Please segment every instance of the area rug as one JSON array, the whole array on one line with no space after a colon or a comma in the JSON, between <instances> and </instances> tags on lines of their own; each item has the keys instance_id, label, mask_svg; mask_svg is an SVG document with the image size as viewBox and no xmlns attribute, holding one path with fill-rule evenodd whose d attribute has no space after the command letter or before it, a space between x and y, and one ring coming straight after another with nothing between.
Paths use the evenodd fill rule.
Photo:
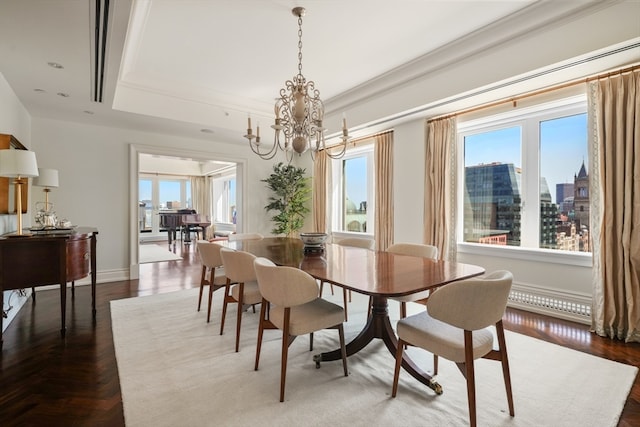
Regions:
<instances>
[{"instance_id":1,"label":"area rug","mask_svg":"<svg viewBox=\"0 0 640 427\"><path fill-rule=\"evenodd\" d=\"M173 253L166 248L153 244L147 244L143 245L139 245L139 264L167 261L182 260L181 257Z\"/></svg>"},{"instance_id":2,"label":"area rug","mask_svg":"<svg viewBox=\"0 0 640 427\"><path fill-rule=\"evenodd\" d=\"M197 288L165 294L111 301L113 332L126 426L468 426L466 390L464 378L453 363L441 359L437 380L445 390L439 397L402 370L397 398L390 398L395 360L380 341L376 340L348 360L349 376L344 378L341 361L325 362L317 370L312 358L314 354L336 348L338 341L336 330L323 331L314 335L314 350L310 353L308 337L298 337L289 349L285 402L279 403L281 331L265 331L259 371L254 371L258 313L244 312L243 317L240 352L234 352L236 310L233 305L228 311L224 335L219 335L222 292L215 292L211 324L206 322L206 311L197 312ZM516 417L509 417L500 363L481 359L476 363L478 426L582 426L615 427L638 369L507 331ZM356 335L364 323L367 298L355 293L349 306L349 320L345 325L347 339ZM410 354L428 371L432 369L432 356L409 347ZM397 319L397 303L390 302L391 317ZM341 303L341 291L325 297Z\"/></svg>"}]
</instances>

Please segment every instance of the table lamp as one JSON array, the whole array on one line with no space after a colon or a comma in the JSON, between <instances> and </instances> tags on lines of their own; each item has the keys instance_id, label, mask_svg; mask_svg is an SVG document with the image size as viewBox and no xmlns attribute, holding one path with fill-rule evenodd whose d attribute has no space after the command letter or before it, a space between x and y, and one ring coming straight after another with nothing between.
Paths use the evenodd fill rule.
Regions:
<instances>
[{"instance_id":1,"label":"table lamp","mask_svg":"<svg viewBox=\"0 0 640 427\"><path fill-rule=\"evenodd\" d=\"M38 213L39 216L45 228L54 228L56 224L55 214L53 212L53 203L49 203L48 195L52 188L57 188L59 185L58 174L58 170L53 169L39 168L39 177L34 178L33 185L36 186L44 187L45 199L44 206ZM35 204L39 205L40 203Z\"/></svg>"},{"instance_id":2,"label":"table lamp","mask_svg":"<svg viewBox=\"0 0 640 427\"><path fill-rule=\"evenodd\" d=\"M24 185L23 178L35 177L38 176L38 170L35 152L26 150L8 149L4 149L0 151L0 176L12 178L15 178L14 184L16 185L16 203L17 225L17 232L10 236L25 236L28 234L23 234L22 227L22 185Z\"/></svg>"}]
</instances>

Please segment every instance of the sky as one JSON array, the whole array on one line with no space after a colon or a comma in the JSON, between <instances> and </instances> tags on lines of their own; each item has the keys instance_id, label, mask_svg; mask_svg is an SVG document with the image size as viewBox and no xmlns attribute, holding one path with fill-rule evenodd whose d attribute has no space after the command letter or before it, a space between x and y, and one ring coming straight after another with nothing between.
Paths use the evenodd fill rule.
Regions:
<instances>
[{"instance_id":1,"label":"sky","mask_svg":"<svg viewBox=\"0 0 640 427\"><path fill-rule=\"evenodd\" d=\"M347 184L346 189L347 197L359 207L360 202L367 201L367 192L366 167L367 161L366 157L358 157L345 160L347 163L345 170L345 177Z\"/></svg>"},{"instance_id":2,"label":"sky","mask_svg":"<svg viewBox=\"0 0 640 427\"><path fill-rule=\"evenodd\" d=\"M587 139L587 115L585 113L541 122L540 129L540 175L546 179L554 204L556 193L556 184L563 183L573 183L574 175L578 174L583 162L588 172ZM522 168L522 153L520 141L520 127L515 127L503 129L465 137L465 166L469 166L492 162L513 163L517 168Z\"/></svg>"}]
</instances>

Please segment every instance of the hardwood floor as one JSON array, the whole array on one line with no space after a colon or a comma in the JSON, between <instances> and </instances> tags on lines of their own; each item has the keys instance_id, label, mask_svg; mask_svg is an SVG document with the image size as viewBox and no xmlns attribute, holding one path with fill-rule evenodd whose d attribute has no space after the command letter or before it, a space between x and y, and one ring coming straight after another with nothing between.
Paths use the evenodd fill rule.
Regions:
<instances>
[{"instance_id":1,"label":"hardwood floor","mask_svg":"<svg viewBox=\"0 0 640 427\"><path fill-rule=\"evenodd\" d=\"M59 333L59 290L38 291L35 306L28 301L5 332L0 362L0 426L124 426L120 388L112 338L109 301L119 299L174 291L198 286L200 278L200 265L193 248L186 246L184 253L178 244L177 250L184 260L140 265L140 280L99 284L97 288L97 319L94 325L91 317L90 286L76 287L75 297L68 305L66 339L61 339ZM628 364L640 366L640 343L628 344L589 333L587 326L509 308L504 320L507 329L598 356ZM640 376L637 376L619 423L620 427L640 426ZM584 392L603 393L608 391L593 389ZM562 390L550 390L550 393L562 393Z\"/></svg>"}]
</instances>

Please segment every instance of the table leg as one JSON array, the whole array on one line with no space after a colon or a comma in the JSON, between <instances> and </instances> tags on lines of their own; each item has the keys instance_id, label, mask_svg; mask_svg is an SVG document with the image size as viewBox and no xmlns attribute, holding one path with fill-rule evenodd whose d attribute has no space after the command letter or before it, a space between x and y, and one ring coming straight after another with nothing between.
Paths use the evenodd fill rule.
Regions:
<instances>
[{"instance_id":1,"label":"table leg","mask_svg":"<svg viewBox=\"0 0 640 427\"><path fill-rule=\"evenodd\" d=\"M395 358L397 347L397 337L389 319L387 298L374 295L373 300L372 313L362 331L350 342L346 346L346 350L347 356L353 355L361 350L370 342L375 338L382 339L391 355ZM402 367L412 376L435 391L440 394L442 389L440 385L434 381L430 375L419 368L408 356L406 352L403 352L403 356ZM326 361L341 360L341 353L340 348L332 351L314 355L314 361L318 364L322 361Z\"/></svg>"}]
</instances>

